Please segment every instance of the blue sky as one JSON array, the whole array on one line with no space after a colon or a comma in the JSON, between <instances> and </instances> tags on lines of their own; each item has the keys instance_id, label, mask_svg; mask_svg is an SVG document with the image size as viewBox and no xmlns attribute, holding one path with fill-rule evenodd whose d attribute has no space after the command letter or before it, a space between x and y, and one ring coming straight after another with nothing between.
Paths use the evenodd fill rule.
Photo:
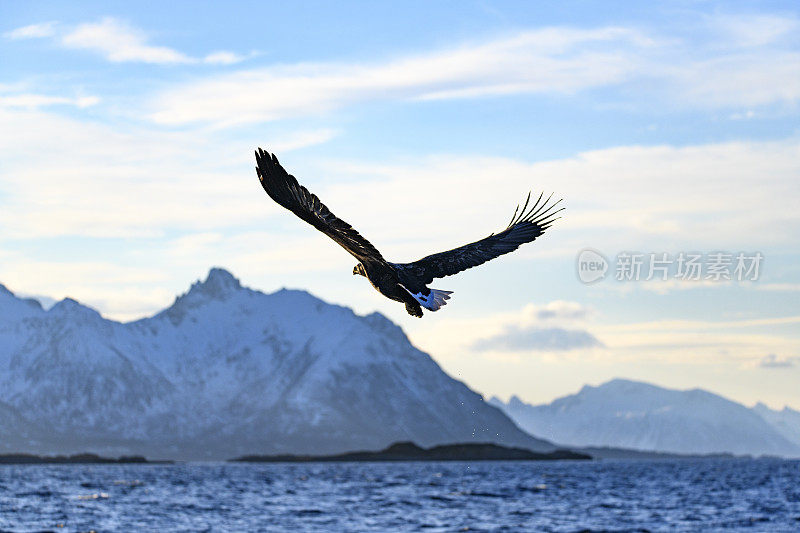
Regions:
<instances>
[{"instance_id":1,"label":"blue sky","mask_svg":"<svg viewBox=\"0 0 800 533\"><path fill-rule=\"evenodd\" d=\"M444 368L484 394L544 401L617 376L682 388L703 387L741 401L800 408L800 252L800 215L796 207L800 189L800 13L793 2L685 2L646 3L530 2L318 3L100 3L8 2L0 4L0 229L0 281L17 293L76 298L114 319L131 320L157 311L214 265L226 267L250 286L269 292L284 286L301 288L362 313L378 310L402 325L416 345L432 354ZM456 293L447 308L416 321L350 273L354 261L344 251L267 200L255 179L252 152L257 145L276 152L284 166L393 260L410 260L477 239L501 228L528 190L556 192L568 209L542 239L494 262L433 284ZM760 252L765 256L758 281L644 281L581 283L576 275L576 256L589 246L613 261L619 253Z\"/></svg>"}]
</instances>

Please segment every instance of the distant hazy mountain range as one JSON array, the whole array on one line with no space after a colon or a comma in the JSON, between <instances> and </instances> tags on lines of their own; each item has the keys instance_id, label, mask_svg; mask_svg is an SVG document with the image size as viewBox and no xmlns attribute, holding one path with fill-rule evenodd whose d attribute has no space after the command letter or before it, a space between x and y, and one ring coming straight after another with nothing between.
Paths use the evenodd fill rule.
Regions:
<instances>
[{"instance_id":1,"label":"distant hazy mountain range","mask_svg":"<svg viewBox=\"0 0 800 533\"><path fill-rule=\"evenodd\" d=\"M783 410L773 410L769 408L762 403L758 403L751 410L759 415L784 437L800 447L800 412L784 406Z\"/></svg>"},{"instance_id":2,"label":"distant hazy mountain range","mask_svg":"<svg viewBox=\"0 0 800 533\"><path fill-rule=\"evenodd\" d=\"M774 411L761 404L750 408L703 390L672 390L645 383L620 379L616 379L596 387L584 386L578 393L560 398L546 405L528 405L514 396L506 404L494 397L489 402L504 410L526 431L560 444L577 447L600 446L689 454L729 453L759 455L800 456L800 413L787 408L781 411Z\"/></svg>"},{"instance_id":3,"label":"distant hazy mountain range","mask_svg":"<svg viewBox=\"0 0 800 533\"><path fill-rule=\"evenodd\" d=\"M127 324L108 320L72 299L62 300L46 311L36 300L17 298L0 284L0 453L66 454L85 451L108 455L140 454L157 459L225 459L247 454L326 454L365 449L379 449L398 441L412 441L424 447L448 443L489 442L547 452L556 447L521 431L502 411L484 402L479 395L448 375L426 354L412 346L400 328L378 313L360 317L348 309L326 303L303 291L282 290L270 295L245 288L228 272L213 268L205 281L195 284L168 308L152 317Z\"/></svg>"}]
</instances>

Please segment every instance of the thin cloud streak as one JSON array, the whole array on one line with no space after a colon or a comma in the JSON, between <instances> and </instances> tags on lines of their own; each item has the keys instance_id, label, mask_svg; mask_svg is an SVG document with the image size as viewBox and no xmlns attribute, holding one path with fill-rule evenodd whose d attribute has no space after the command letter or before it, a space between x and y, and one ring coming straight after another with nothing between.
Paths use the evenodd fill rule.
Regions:
<instances>
[{"instance_id":1,"label":"thin cloud streak","mask_svg":"<svg viewBox=\"0 0 800 533\"><path fill-rule=\"evenodd\" d=\"M53 21L40 23L33 24L18 28L4 33L3 36L8 39L17 40L51 37L55 34L55 27L57 23Z\"/></svg>"},{"instance_id":2,"label":"thin cloud streak","mask_svg":"<svg viewBox=\"0 0 800 533\"><path fill-rule=\"evenodd\" d=\"M593 335L587 331L554 327L545 328L536 326L528 327L510 326L500 333L487 338L479 339L472 344L472 349L479 352L493 351L520 352L545 351L565 351L598 347L603 347L602 343Z\"/></svg>"},{"instance_id":3,"label":"thin cloud streak","mask_svg":"<svg viewBox=\"0 0 800 533\"><path fill-rule=\"evenodd\" d=\"M153 100L151 118L157 123L173 125L197 122L209 122L229 125L267 121L322 112L360 101L388 99L430 99L530 92L556 94L616 83L633 73L637 66L635 57L625 50L649 46L649 40L634 30L619 28L580 30L568 28L547 28L485 43L371 64L326 63L283 65L238 72L168 90Z\"/></svg>"},{"instance_id":4,"label":"thin cloud streak","mask_svg":"<svg viewBox=\"0 0 800 533\"><path fill-rule=\"evenodd\" d=\"M522 94L568 95L597 88L627 85L629 94L646 98L649 106L654 97L678 106L710 108L779 105L794 105L800 98L800 54L780 39L797 23L793 18L772 17L758 22L771 29L767 36L747 32L744 17L729 17L723 21L706 21L720 36L718 40L694 48L673 37L652 37L635 28L607 27L592 29L553 27L526 31L513 36L379 62L338 62L277 65L216 76L170 89L153 98L148 107L151 120L166 125L209 123L227 127L322 113L361 102L384 100L402 101L459 99Z\"/></svg>"},{"instance_id":5,"label":"thin cloud streak","mask_svg":"<svg viewBox=\"0 0 800 533\"><path fill-rule=\"evenodd\" d=\"M780 369L791 368L795 367L795 361L800 360L798 357L791 357L781 358L773 353L765 356L760 360L758 366L762 368Z\"/></svg>"},{"instance_id":6,"label":"thin cloud streak","mask_svg":"<svg viewBox=\"0 0 800 533\"><path fill-rule=\"evenodd\" d=\"M114 62L124 62L133 61L160 64L191 63L195 60L180 52L166 46L156 46L148 44L144 33L113 18L107 17L98 22L81 24L61 38L62 45L69 48L89 50L101 54L108 60Z\"/></svg>"},{"instance_id":7,"label":"thin cloud streak","mask_svg":"<svg viewBox=\"0 0 800 533\"><path fill-rule=\"evenodd\" d=\"M163 65L193 64L230 65L244 61L245 57L229 51L221 50L212 52L201 58L193 57L173 48L151 44L145 32L113 17L105 17L99 21L82 23L63 33L57 39L58 44L68 49L85 50L99 54L109 61L114 63L135 62ZM7 38L15 39L39 37L56 37L55 23L44 23L24 27L5 34Z\"/></svg>"},{"instance_id":8,"label":"thin cloud streak","mask_svg":"<svg viewBox=\"0 0 800 533\"><path fill-rule=\"evenodd\" d=\"M223 51L218 51L207 55L203 58L203 62L210 64L229 65L238 63L246 59L242 56L231 52Z\"/></svg>"}]
</instances>

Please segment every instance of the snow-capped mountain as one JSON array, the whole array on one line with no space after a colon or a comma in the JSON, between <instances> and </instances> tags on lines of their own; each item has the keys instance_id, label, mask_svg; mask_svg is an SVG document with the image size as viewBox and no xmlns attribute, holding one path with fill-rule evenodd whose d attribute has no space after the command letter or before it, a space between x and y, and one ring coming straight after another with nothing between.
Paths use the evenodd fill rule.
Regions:
<instances>
[{"instance_id":1,"label":"snow-capped mountain","mask_svg":"<svg viewBox=\"0 0 800 533\"><path fill-rule=\"evenodd\" d=\"M645 383L620 379L616 379L596 387L585 386L576 394L563 397L544 405L529 405L513 396L507 404L495 398L489 402L501 408L515 420L520 427L531 433L564 445L575 446L601 446L689 454L730 453L738 454L800 456L800 447L778 432L757 413L740 404L703 390L672 390Z\"/></svg>"},{"instance_id":2,"label":"snow-capped mountain","mask_svg":"<svg viewBox=\"0 0 800 533\"><path fill-rule=\"evenodd\" d=\"M109 454L139 453L156 458L199 458L222 459L244 454L305 453L332 453L361 449L379 449L395 441L413 441L423 446L454 442L489 441L549 452L555 446L524 433L503 413L447 374L426 354L412 346L400 328L378 313L359 317L349 309L324 302L303 291L283 290L269 295L243 287L229 272L213 268L205 281L196 283L167 309L150 318L128 323L115 322L68 298L45 310L34 300L17 298L0 284L0 452L67 453L86 451Z\"/></svg>"}]
</instances>

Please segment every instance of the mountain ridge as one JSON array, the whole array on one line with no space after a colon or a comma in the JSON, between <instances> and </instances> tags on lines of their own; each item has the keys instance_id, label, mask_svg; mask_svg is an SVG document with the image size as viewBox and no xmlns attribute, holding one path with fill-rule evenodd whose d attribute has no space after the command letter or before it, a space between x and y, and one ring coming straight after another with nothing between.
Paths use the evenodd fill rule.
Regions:
<instances>
[{"instance_id":1,"label":"mountain ridge","mask_svg":"<svg viewBox=\"0 0 800 533\"><path fill-rule=\"evenodd\" d=\"M426 354L413 346L400 328L378 312L361 317L348 308L327 303L304 291L284 289L268 294L243 286L229 271L213 267L204 281L196 281L167 308L149 317L125 323L104 318L97 311L68 297L47 309L14 296L8 289L0 297L0 368L0 451L48 454L67 454L86 451L105 455L142 455L159 459L224 459L245 454L305 453L328 454L360 449L378 449L396 441L412 440L424 446L482 441L546 452L556 447L521 431L501 410L484 402L481 396L448 375Z\"/></svg>"},{"instance_id":2,"label":"mountain ridge","mask_svg":"<svg viewBox=\"0 0 800 533\"><path fill-rule=\"evenodd\" d=\"M700 388L684 390L669 389L645 382L617 378L597 386L585 385L576 393L558 398L548 404L530 405L513 395L507 403L493 397L489 402L501 408L525 430L565 446L580 448L612 447L646 451L685 454L699 454L774 455L800 457L800 415L795 421L792 410L779 412L761 408L784 420L783 432L756 410Z\"/></svg>"}]
</instances>

